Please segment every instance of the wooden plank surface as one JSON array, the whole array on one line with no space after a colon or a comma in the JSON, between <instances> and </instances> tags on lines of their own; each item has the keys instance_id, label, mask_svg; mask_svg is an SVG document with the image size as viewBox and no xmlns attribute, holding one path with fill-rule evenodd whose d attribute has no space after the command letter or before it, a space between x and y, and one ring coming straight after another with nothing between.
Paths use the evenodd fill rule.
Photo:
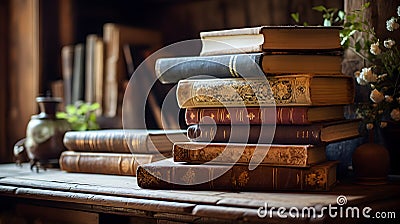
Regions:
<instances>
[{"instance_id":1,"label":"wooden plank surface","mask_svg":"<svg viewBox=\"0 0 400 224\"><path fill-rule=\"evenodd\" d=\"M76 209L93 212L149 217L165 220L180 220L180 222L200 222L199 220L210 223L236 220L242 222L262 222L266 220L258 218L257 211L259 207L265 206L266 202L269 206L289 208L294 207L298 208L311 207L318 209L329 204L335 205L338 196L343 195L347 197L348 205L369 205L378 204L380 209L384 209L386 205L392 206L400 203L400 197L399 184L390 184L378 186L365 186L348 183L339 184L330 192L236 192L210 191L190 191L154 190L142 189L137 186L135 177L92 174L68 173L54 169L51 169L37 173L29 170L29 166L18 167L13 164L0 165L0 196L13 197L23 200L39 200L68 205L77 205ZM299 219L299 223L311 221L306 219ZM275 213L273 217L277 218Z\"/></svg>"}]
</instances>

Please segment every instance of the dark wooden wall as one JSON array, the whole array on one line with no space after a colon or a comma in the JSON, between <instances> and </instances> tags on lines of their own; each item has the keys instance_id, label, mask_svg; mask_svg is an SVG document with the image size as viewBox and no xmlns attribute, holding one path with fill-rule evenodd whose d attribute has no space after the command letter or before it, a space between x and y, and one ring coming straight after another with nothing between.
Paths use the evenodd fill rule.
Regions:
<instances>
[{"instance_id":1,"label":"dark wooden wall","mask_svg":"<svg viewBox=\"0 0 400 224\"><path fill-rule=\"evenodd\" d=\"M4 52L2 55L0 52L0 163L5 161L10 160L10 152L6 150L7 146L7 127L6 123L7 119L6 110L7 106L8 76L8 63L7 59L8 51L8 35L0 35L0 51ZM3 34L7 33L8 27L8 8L9 6L8 1L0 1L0 33Z\"/></svg>"},{"instance_id":2,"label":"dark wooden wall","mask_svg":"<svg viewBox=\"0 0 400 224\"><path fill-rule=\"evenodd\" d=\"M327 7L333 7L343 9L343 1L315 0L208 0L206 1L183 1L178 3L162 6L159 19L152 19L152 15L146 18L152 22L152 26L156 27L162 31L164 35L166 44L168 44L187 39L198 38L201 31L264 25L282 25L295 24L289 15L294 12L299 12L302 21L306 21L311 25L322 24L322 14L312 9L313 6L324 5Z\"/></svg>"}]
</instances>

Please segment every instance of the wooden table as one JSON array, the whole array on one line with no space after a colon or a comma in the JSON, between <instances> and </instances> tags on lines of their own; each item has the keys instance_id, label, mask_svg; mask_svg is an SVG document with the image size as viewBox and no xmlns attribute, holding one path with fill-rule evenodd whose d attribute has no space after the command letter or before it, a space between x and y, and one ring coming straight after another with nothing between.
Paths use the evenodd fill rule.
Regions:
<instances>
[{"instance_id":1,"label":"wooden table","mask_svg":"<svg viewBox=\"0 0 400 224\"><path fill-rule=\"evenodd\" d=\"M288 211L291 209L314 208L318 215L321 209L330 205L344 208L357 206L361 209L368 206L373 210L369 214L388 211L400 218L400 182L393 181L385 185L375 186L358 185L351 183L339 183L331 192L241 192L154 190L142 189L136 184L136 177L72 173L68 173L55 169L42 170L38 173L30 171L28 164L18 168L15 164L0 165L0 192L1 210L0 223L25 223L25 219L41 223L191 223L290 223L329 222L335 223L352 221L357 222L366 220L356 219L333 218L325 211L322 217L297 217L291 218ZM265 208L266 203L269 208L276 207L271 217L259 218L257 212L260 207ZM341 195L346 196L347 204L342 206L337 205L337 198ZM285 213L277 213L279 207L286 209ZM386 218L385 223L395 220ZM286 214L288 218L279 217Z\"/></svg>"}]
</instances>

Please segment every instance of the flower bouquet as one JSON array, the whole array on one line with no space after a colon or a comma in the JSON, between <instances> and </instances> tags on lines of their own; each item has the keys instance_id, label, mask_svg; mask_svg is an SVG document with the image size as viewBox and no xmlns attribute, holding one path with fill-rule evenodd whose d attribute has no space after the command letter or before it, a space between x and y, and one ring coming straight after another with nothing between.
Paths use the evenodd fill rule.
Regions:
<instances>
[{"instance_id":1,"label":"flower bouquet","mask_svg":"<svg viewBox=\"0 0 400 224\"><path fill-rule=\"evenodd\" d=\"M400 122L400 59L399 40L389 38L383 41L378 39L373 28L367 21L363 20L362 13L368 6L367 3L363 8L347 15L348 22L344 23L344 28L342 34L342 44L350 49L363 59L365 67L360 70L355 72L354 75L358 84L367 88L369 92L369 102L365 102L357 104L356 116L362 119L364 126L367 130L371 130L375 127L385 128L389 122ZM400 35L399 25L400 19L400 5L397 9L397 14L386 21L386 27L389 32L398 32L397 37Z\"/></svg>"}]
</instances>

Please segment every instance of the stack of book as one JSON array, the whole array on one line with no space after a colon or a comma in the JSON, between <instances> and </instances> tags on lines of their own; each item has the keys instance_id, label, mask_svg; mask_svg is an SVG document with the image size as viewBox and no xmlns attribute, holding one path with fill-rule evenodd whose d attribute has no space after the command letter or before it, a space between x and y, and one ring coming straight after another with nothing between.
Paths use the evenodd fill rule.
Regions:
<instances>
[{"instance_id":1,"label":"stack of book","mask_svg":"<svg viewBox=\"0 0 400 224\"><path fill-rule=\"evenodd\" d=\"M173 161L165 160L138 167L137 179L139 186L146 188L169 189L267 190L329 190L336 182L336 161L326 161L325 144L358 136L358 121L344 119L344 106L353 102L354 96L354 85L353 78L341 74L341 65L342 53L338 27L264 26L260 27L206 32L201 33L203 47L199 57L161 58L156 63L156 73L163 83L177 83L177 100L180 107L186 110L186 122L189 126L187 132L190 142L175 143ZM203 77L204 75L217 77L212 79Z\"/></svg>"},{"instance_id":2,"label":"stack of book","mask_svg":"<svg viewBox=\"0 0 400 224\"><path fill-rule=\"evenodd\" d=\"M70 131L65 134L63 141L65 146L68 150L63 152L60 157L59 161L60 169L69 172L107 174L135 176L138 165L145 164L171 157L173 143L177 141L186 141L186 130L155 130L133 129L129 130L117 129L102 129L104 130L80 131Z\"/></svg>"}]
</instances>

